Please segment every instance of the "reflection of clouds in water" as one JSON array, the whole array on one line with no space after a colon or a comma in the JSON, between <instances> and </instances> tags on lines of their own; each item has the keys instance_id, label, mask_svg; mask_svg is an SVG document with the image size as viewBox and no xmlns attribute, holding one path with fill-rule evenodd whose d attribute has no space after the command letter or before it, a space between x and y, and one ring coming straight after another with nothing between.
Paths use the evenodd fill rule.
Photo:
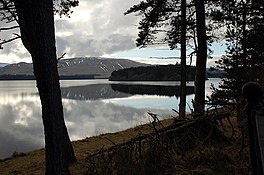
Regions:
<instances>
[{"instance_id":1,"label":"reflection of clouds in water","mask_svg":"<svg viewBox=\"0 0 264 175\"><path fill-rule=\"evenodd\" d=\"M34 149L43 146L43 134L42 123L40 113L40 109L36 107L35 103L26 101L22 101L14 105L0 105L0 137L1 141L0 146L0 158L3 157L9 156L15 151L26 151ZM24 115L26 110L31 112L26 112L26 114L32 113L31 116ZM26 108L23 106L27 106Z\"/></svg>"},{"instance_id":2,"label":"reflection of clouds in water","mask_svg":"<svg viewBox=\"0 0 264 175\"><path fill-rule=\"evenodd\" d=\"M77 100L63 99L63 102L65 118L71 139L74 140L80 139L108 132L114 132L122 130L147 122L151 119L147 113L149 110L162 116L169 113L169 115L175 115L171 109L175 107L177 109L177 98L164 98L164 104L163 101L163 97L152 97L147 99L146 97L140 96L139 100L133 97L129 97L117 99L118 98L103 100L83 101ZM39 97L34 93L29 92L29 89L26 94L24 90L12 90L12 88L8 88L0 93L0 158L10 156L15 151L24 152L38 148L43 147L44 143L43 132L43 126L41 116L41 107ZM190 95L186 97L189 104L194 95ZM169 110L153 109L154 108L160 108L161 106L165 107ZM208 89L208 85L213 81L207 81L207 91ZM213 82L219 82L216 78ZM154 107L153 106L152 102L155 102ZM169 106L165 106L167 102ZM136 108L130 106L138 106ZM150 101L147 104L146 100ZM142 98L140 103L140 98Z\"/></svg>"},{"instance_id":3,"label":"reflection of clouds in water","mask_svg":"<svg viewBox=\"0 0 264 175\"><path fill-rule=\"evenodd\" d=\"M92 101L80 101L63 99L63 102L65 118L71 139L75 140L96 135L107 132L114 132L126 129L131 127L148 121L149 117L146 113L148 110L144 108L143 109L139 109L131 107L117 105L110 102L106 103L100 100ZM41 106L38 97L30 97L18 98L10 95L9 100L10 104L0 99L0 137L1 141L0 146L0 158L10 156L15 151L24 152L38 148L43 147L44 143L42 119L41 118ZM160 113L165 113L165 110L153 110L152 112Z\"/></svg>"},{"instance_id":4,"label":"reflection of clouds in water","mask_svg":"<svg viewBox=\"0 0 264 175\"><path fill-rule=\"evenodd\" d=\"M101 101L80 101L64 100L63 105L64 103L64 109L66 121L70 135L73 140L79 139L107 132L114 132L126 129L140 124L148 121L148 117L146 113L149 110L145 109L139 109L131 107L125 106L121 106L110 103L105 103ZM152 111L158 112L165 113L166 110L156 110Z\"/></svg>"},{"instance_id":5,"label":"reflection of clouds in water","mask_svg":"<svg viewBox=\"0 0 264 175\"><path fill-rule=\"evenodd\" d=\"M20 124L28 127L29 126L29 122L28 118L29 120L32 116L33 118L33 112L30 107L30 106L26 104L21 104L23 105L18 105L14 107L14 110L17 111L17 119L15 120L15 124Z\"/></svg>"}]
</instances>

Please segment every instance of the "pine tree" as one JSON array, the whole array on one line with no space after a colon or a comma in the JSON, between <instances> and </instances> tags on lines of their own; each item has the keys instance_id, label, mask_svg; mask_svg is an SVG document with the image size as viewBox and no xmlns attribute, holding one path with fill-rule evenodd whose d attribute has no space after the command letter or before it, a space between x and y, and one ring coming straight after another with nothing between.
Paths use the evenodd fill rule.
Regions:
<instances>
[{"instance_id":1,"label":"pine tree","mask_svg":"<svg viewBox=\"0 0 264 175\"><path fill-rule=\"evenodd\" d=\"M263 43L264 35L263 31L264 27L264 22L263 18L264 12L263 5L263 1L256 2L249 0L228 0L224 1L221 1L219 9L213 13L213 18L226 27L226 32L225 37L227 45L226 55L224 56L218 61L218 68L223 70L227 73L226 77L222 79L219 89L213 88L212 100L216 103L220 103L224 104L232 102L238 104L238 112L242 112L243 105L241 105L242 100L241 89L244 84L249 81L256 81L263 84L264 80L263 74L264 52L264 47Z\"/></svg>"}]
</instances>

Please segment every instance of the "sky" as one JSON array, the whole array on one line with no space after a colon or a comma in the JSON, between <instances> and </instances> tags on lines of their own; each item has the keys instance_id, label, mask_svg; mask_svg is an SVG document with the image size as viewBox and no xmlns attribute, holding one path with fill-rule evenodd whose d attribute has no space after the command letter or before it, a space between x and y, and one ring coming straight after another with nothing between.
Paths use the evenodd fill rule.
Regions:
<instances>
[{"instance_id":1,"label":"sky","mask_svg":"<svg viewBox=\"0 0 264 175\"><path fill-rule=\"evenodd\" d=\"M57 54L59 58L63 53L67 53L64 58L83 57L87 56L117 58L126 58L141 62L153 64L175 64L179 59L159 59L157 58L176 57L180 56L179 50L171 50L164 46L146 48L142 49L136 48L136 44L135 42L138 32L137 25L141 17L134 14L126 15L125 17L124 12L130 7L140 2L140 0L132 0L128 1L120 0L79 0L79 6L72 9L74 11L69 18L55 16L56 40ZM4 49L0 50L0 62L5 63L31 62L30 56L19 39L11 43L3 45ZM215 43L213 46L214 51L213 56L217 57L224 53L224 48L221 43ZM12 35L12 33L17 33L20 31L14 30L7 33L0 32L0 38L9 39ZM211 65L216 60L208 60L208 64ZM0 23L1 27L7 24Z\"/></svg>"}]
</instances>

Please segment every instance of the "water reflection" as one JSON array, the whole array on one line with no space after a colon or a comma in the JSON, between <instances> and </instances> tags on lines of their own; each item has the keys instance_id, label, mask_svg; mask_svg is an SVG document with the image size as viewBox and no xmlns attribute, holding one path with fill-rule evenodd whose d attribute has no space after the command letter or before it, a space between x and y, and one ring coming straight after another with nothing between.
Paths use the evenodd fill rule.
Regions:
<instances>
[{"instance_id":1,"label":"water reflection","mask_svg":"<svg viewBox=\"0 0 264 175\"><path fill-rule=\"evenodd\" d=\"M114 132L128 128L142 123L143 122L147 122L149 118L146 113L149 110L145 108L133 108L135 107L117 105L115 104L97 100L93 101L79 101L63 100L64 109L66 122L68 127L71 139L75 140L107 132ZM167 114L168 110L154 109L154 112L157 112L161 114Z\"/></svg>"},{"instance_id":2,"label":"water reflection","mask_svg":"<svg viewBox=\"0 0 264 175\"><path fill-rule=\"evenodd\" d=\"M149 121L148 111L156 112L163 116L173 114L173 112L167 109L157 108L153 108L150 106L137 108L136 106L120 104L111 102L112 100L121 98L124 100L131 98L132 94L123 93L118 91L114 91L109 84L93 84L91 85L68 87L62 87L62 91L65 119L71 139L74 140L96 135L107 132L114 132L126 129L133 126ZM16 85L9 81L9 85L4 88L0 84L0 88L6 89L0 93L0 137L1 141L0 146L0 158L9 157L14 151L23 152L43 147L44 143L43 128L41 116L41 108L40 101L35 88L35 84L33 82L31 88L19 88L20 83L14 82ZM157 99L160 97L154 97Z\"/></svg>"},{"instance_id":3,"label":"water reflection","mask_svg":"<svg viewBox=\"0 0 264 175\"><path fill-rule=\"evenodd\" d=\"M121 84L111 84L112 89L119 92L122 92L135 95L159 95L172 97L173 96L179 97L180 95L180 86L173 86L155 85L147 85ZM186 95L189 95L193 93L194 91L194 87L192 86L187 86L186 89Z\"/></svg>"},{"instance_id":4,"label":"water reflection","mask_svg":"<svg viewBox=\"0 0 264 175\"><path fill-rule=\"evenodd\" d=\"M180 86L174 86L154 85L122 84L95 84L91 85L80 86L66 87L62 87L61 89L63 98L79 100L96 100L100 99L119 98L129 97L133 95L152 95L167 96L171 97L174 96L179 97L180 95ZM194 90L194 86L187 86L186 91L186 95L188 95L193 94Z\"/></svg>"},{"instance_id":5,"label":"water reflection","mask_svg":"<svg viewBox=\"0 0 264 175\"><path fill-rule=\"evenodd\" d=\"M5 101L1 100L0 105L0 137L1 141L0 146L0 158L6 157L11 155L15 151L31 150L43 146L43 136L41 116L40 105L37 98L17 98L17 96L10 96L9 100Z\"/></svg>"},{"instance_id":6,"label":"water reflection","mask_svg":"<svg viewBox=\"0 0 264 175\"><path fill-rule=\"evenodd\" d=\"M63 98L79 100L96 100L100 99L117 98L127 97L131 96L131 95L127 93L123 93L118 91L113 90L110 84L91 84L93 85L78 86L66 87L62 87L61 89Z\"/></svg>"},{"instance_id":7,"label":"water reflection","mask_svg":"<svg viewBox=\"0 0 264 175\"><path fill-rule=\"evenodd\" d=\"M71 139L75 140L108 132L114 132L126 129L130 127L144 123L149 121L148 110L157 113L164 117L176 114L171 109L177 107L178 103L177 94L171 92L177 92L174 87L160 86L152 88L146 84L139 86L133 86L130 88L124 85L115 84L111 85L106 81L101 80L97 82L97 80L90 81L62 82L62 93L65 119ZM0 140L0 158L8 157L15 151L24 152L43 147L44 143L43 128L41 116L41 107L34 81L12 81L8 82L1 82L0 87ZM187 101L191 100L193 96L188 94ZM187 92L192 94L192 88ZM150 95L141 95L143 94L152 94ZM139 89L143 90L140 93ZM148 88L151 91L147 92Z\"/></svg>"}]
</instances>

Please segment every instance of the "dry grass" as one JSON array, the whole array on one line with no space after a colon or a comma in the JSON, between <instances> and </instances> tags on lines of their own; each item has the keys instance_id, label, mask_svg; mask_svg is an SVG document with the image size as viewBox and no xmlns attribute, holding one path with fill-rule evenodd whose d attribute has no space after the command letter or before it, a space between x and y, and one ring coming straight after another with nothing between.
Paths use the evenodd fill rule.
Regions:
<instances>
[{"instance_id":1,"label":"dry grass","mask_svg":"<svg viewBox=\"0 0 264 175\"><path fill-rule=\"evenodd\" d=\"M120 132L109 134L104 134L99 136L88 138L78 141L74 141L73 145L77 161L70 169L73 175L90 174L102 174L102 172L110 174L135 174L168 174L181 174L185 175L190 174L248 174L249 160L249 150L245 147L241 152L241 131L236 124L236 118L232 115L231 123L226 119L223 120L221 130L225 134L225 139L219 139L215 132L209 138L206 131L197 135L200 128L196 126L189 127L179 132L167 135L161 134L155 135L142 141L130 142L135 138L141 135L149 134L162 127L170 126L174 124L174 119L169 119L163 120L153 128L151 124L142 125ZM40 175L44 174L44 149L24 154L17 154L10 158L0 161L0 175ZM100 150L110 150L101 153ZM115 146L115 149L108 149ZM129 141L129 144L123 144ZM97 155L90 156L95 153Z\"/></svg>"}]
</instances>

